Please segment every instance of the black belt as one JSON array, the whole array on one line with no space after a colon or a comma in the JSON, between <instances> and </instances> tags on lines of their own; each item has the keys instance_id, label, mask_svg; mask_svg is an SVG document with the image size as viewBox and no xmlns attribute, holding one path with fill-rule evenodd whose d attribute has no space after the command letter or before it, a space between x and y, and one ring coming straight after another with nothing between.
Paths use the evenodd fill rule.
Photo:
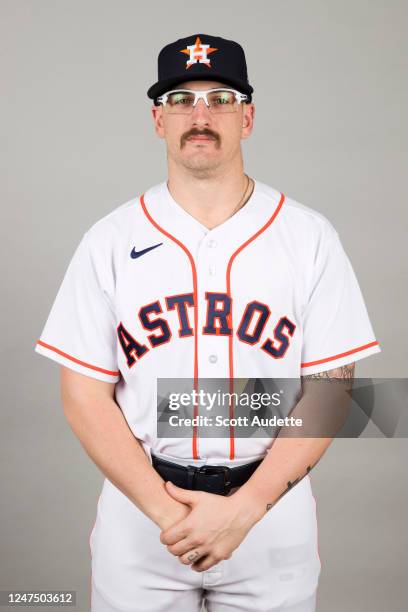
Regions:
<instances>
[{"instance_id":1,"label":"black belt","mask_svg":"<svg viewBox=\"0 0 408 612\"><path fill-rule=\"evenodd\" d=\"M203 491L223 495L227 495L233 487L242 486L251 476L260 464L263 459L243 465L232 468L225 466L221 466L205 465L198 467L191 465L185 466L165 460L155 456L151 453L153 467L165 481L169 480L178 486L186 489Z\"/></svg>"}]
</instances>

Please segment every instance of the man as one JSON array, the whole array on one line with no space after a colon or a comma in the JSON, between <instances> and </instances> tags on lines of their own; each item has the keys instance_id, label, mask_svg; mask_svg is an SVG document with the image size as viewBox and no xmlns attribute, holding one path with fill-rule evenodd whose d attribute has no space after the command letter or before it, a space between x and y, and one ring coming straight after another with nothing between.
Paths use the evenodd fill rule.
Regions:
<instances>
[{"instance_id":1,"label":"man","mask_svg":"<svg viewBox=\"0 0 408 612\"><path fill-rule=\"evenodd\" d=\"M95 612L132 611L198 611L203 601L211 612L231 610L305 612L315 611L320 562L318 554L315 503L308 474L331 442L331 436L297 438L237 437L233 426L226 437L203 437L201 427L194 424L187 435L158 437L158 379L192 379L198 388L198 379L243 379L258 378L352 380L355 361L379 351L355 275L335 229L324 216L245 174L240 143L253 131L254 108L243 49L234 41L197 33L163 47L158 58L158 81L148 90L156 134L166 142L169 179L114 210L87 230L72 259L35 350L61 364L61 391L65 415L89 456L106 476L90 541L92 556L92 608ZM295 408L307 410L308 391Z\"/></svg>"}]
</instances>

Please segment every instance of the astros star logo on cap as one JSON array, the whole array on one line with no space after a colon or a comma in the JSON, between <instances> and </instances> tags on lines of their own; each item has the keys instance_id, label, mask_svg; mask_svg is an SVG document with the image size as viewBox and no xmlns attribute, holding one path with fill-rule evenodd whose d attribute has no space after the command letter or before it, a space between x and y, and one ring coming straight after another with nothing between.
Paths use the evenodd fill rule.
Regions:
<instances>
[{"instance_id":1,"label":"astros star logo on cap","mask_svg":"<svg viewBox=\"0 0 408 612\"><path fill-rule=\"evenodd\" d=\"M218 49L210 47L210 45L202 44L200 38L197 36L196 40L194 45L189 45L184 49L179 52L189 55L189 59L186 62L186 69L189 69L193 64L198 63L202 63L211 68L211 63L207 56L211 53L218 50Z\"/></svg>"}]
</instances>

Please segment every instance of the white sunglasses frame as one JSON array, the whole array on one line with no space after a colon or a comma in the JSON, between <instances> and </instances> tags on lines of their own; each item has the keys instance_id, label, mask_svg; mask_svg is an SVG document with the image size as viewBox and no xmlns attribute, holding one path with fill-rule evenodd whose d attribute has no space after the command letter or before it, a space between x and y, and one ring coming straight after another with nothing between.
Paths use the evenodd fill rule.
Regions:
<instances>
[{"instance_id":1,"label":"white sunglasses frame","mask_svg":"<svg viewBox=\"0 0 408 612\"><path fill-rule=\"evenodd\" d=\"M157 102L166 107L166 105L168 98L171 93L182 92L193 93L195 97L192 108L194 108L197 104L200 99L203 99L207 107L210 108L207 97L207 93L218 91L227 91L231 92L235 94L235 98L238 103L239 104L247 100L248 96L239 92L235 89L223 87L224 88L214 88L207 90L203 90L179 89L171 90L163 94L157 98Z\"/></svg>"}]
</instances>

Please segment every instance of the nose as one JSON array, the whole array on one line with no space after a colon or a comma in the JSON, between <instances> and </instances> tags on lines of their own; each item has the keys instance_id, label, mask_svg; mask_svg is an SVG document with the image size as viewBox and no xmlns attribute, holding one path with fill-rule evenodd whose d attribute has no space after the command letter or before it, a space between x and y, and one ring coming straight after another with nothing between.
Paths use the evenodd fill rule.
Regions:
<instances>
[{"instance_id":1,"label":"nose","mask_svg":"<svg viewBox=\"0 0 408 612\"><path fill-rule=\"evenodd\" d=\"M211 117L210 112L204 100L203 99L199 99L196 105L192 111L192 121L193 125L206 125L210 123L210 119Z\"/></svg>"}]
</instances>

